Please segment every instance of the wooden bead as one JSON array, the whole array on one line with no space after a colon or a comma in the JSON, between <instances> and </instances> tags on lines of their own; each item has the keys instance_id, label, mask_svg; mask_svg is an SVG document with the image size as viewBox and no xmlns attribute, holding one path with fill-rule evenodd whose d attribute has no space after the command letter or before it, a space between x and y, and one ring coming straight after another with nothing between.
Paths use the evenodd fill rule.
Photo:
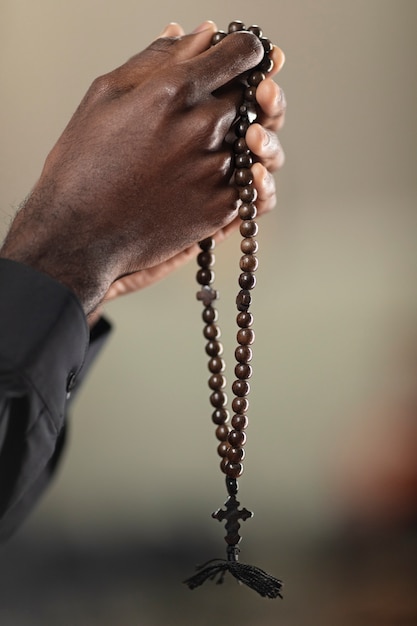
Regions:
<instances>
[{"instance_id":1,"label":"wooden bead","mask_svg":"<svg viewBox=\"0 0 417 626\"><path fill-rule=\"evenodd\" d=\"M247 398L245 397L234 397L232 403L232 408L234 412L239 414L243 414L247 413L249 406L249 402Z\"/></svg>"},{"instance_id":2,"label":"wooden bead","mask_svg":"<svg viewBox=\"0 0 417 626\"><path fill-rule=\"evenodd\" d=\"M231 446L234 447L242 447L245 445L246 441L246 433L243 431L231 430L228 435L227 439ZM217 427L220 428L222 427Z\"/></svg>"},{"instance_id":3,"label":"wooden bead","mask_svg":"<svg viewBox=\"0 0 417 626\"><path fill-rule=\"evenodd\" d=\"M245 457L245 452L244 448L240 447L231 447L230 444L227 450L227 457L230 462L235 463L241 462Z\"/></svg>"},{"instance_id":4,"label":"wooden bead","mask_svg":"<svg viewBox=\"0 0 417 626\"><path fill-rule=\"evenodd\" d=\"M210 359L208 365L210 372L215 373L219 373L225 370L225 364L224 360L218 357L215 357Z\"/></svg>"},{"instance_id":5,"label":"wooden bead","mask_svg":"<svg viewBox=\"0 0 417 626\"><path fill-rule=\"evenodd\" d=\"M258 68L260 72L266 74L270 72L273 68L274 64L272 60L266 54L265 56L261 62L259 63Z\"/></svg>"},{"instance_id":6,"label":"wooden bead","mask_svg":"<svg viewBox=\"0 0 417 626\"><path fill-rule=\"evenodd\" d=\"M249 379L252 375L252 367L248 364L238 363L235 367L234 371L237 378L244 380Z\"/></svg>"},{"instance_id":7,"label":"wooden bead","mask_svg":"<svg viewBox=\"0 0 417 626\"><path fill-rule=\"evenodd\" d=\"M210 396L210 404L216 408L223 408L227 403L227 395L223 392L219 390L213 392Z\"/></svg>"},{"instance_id":8,"label":"wooden bead","mask_svg":"<svg viewBox=\"0 0 417 626\"><path fill-rule=\"evenodd\" d=\"M250 327L253 323L253 316L250 312L246 311L243 311L238 313L236 320L237 324L240 328L246 328Z\"/></svg>"},{"instance_id":9,"label":"wooden bead","mask_svg":"<svg viewBox=\"0 0 417 626\"><path fill-rule=\"evenodd\" d=\"M252 254L248 255L243 255L240 260L240 269L245 272L255 272L258 268L258 261L257 257Z\"/></svg>"},{"instance_id":10,"label":"wooden bead","mask_svg":"<svg viewBox=\"0 0 417 626\"><path fill-rule=\"evenodd\" d=\"M263 47L266 54L270 54L271 53L273 49L273 45L271 41L267 38L262 36L260 37L260 41Z\"/></svg>"},{"instance_id":11,"label":"wooden bead","mask_svg":"<svg viewBox=\"0 0 417 626\"><path fill-rule=\"evenodd\" d=\"M239 198L242 202L246 203L250 203L255 201L257 197L257 192L256 190L253 186L250 185L243 187L242 186L239 190Z\"/></svg>"},{"instance_id":12,"label":"wooden bead","mask_svg":"<svg viewBox=\"0 0 417 626\"><path fill-rule=\"evenodd\" d=\"M230 448L230 444L229 446L228 442L222 442L218 445L217 449L218 455L224 458L224 457L228 456L228 451ZM231 459L228 458L229 462Z\"/></svg>"},{"instance_id":13,"label":"wooden bead","mask_svg":"<svg viewBox=\"0 0 417 626\"><path fill-rule=\"evenodd\" d=\"M216 321L218 317L218 311L211 306L207 306L209 307L204 308L202 313L202 317L203 321L207 324L210 324Z\"/></svg>"},{"instance_id":14,"label":"wooden bead","mask_svg":"<svg viewBox=\"0 0 417 626\"><path fill-rule=\"evenodd\" d=\"M239 20L235 20L231 22L228 27L228 33L231 33L245 30L245 27L243 22Z\"/></svg>"},{"instance_id":15,"label":"wooden bead","mask_svg":"<svg viewBox=\"0 0 417 626\"><path fill-rule=\"evenodd\" d=\"M249 120L244 118L241 118L236 124L234 128L235 132L238 137L245 137L248 129L250 125Z\"/></svg>"},{"instance_id":16,"label":"wooden bead","mask_svg":"<svg viewBox=\"0 0 417 626\"><path fill-rule=\"evenodd\" d=\"M238 362L242 363L246 363L251 361L252 357L252 351L250 347L246 344L241 344L236 348L235 353L235 357Z\"/></svg>"},{"instance_id":17,"label":"wooden bead","mask_svg":"<svg viewBox=\"0 0 417 626\"><path fill-rule=\"evenodd\" d=\"M204 335L206 339L211 340L217 340L221 335L220 328L215 324L209 324L204 327L203 332Z\"/></svg>"},{"instance_id":18,"label":"wooden bead","mask_svg":"<svg viewBox=\"0 0 417 626\"><path fill-rule=\"evenodd\" d=\"M246 221L242 221L240 225L240 231L241 235L245 238L252 237L256 236L258 233L258 226L256 222L252 220L248 220ZM204 270L202 271L206 271L208 270Z\"/></svg>"},{"instance_id":19,"label":"wooden bead","mask_svg":"<svg viewBox=\"0 0 417 626\"><path fill-rule=\"evenodd\" d=\"M235 154L243 154L245 153L249 155L250 151L246 143L246 141L243 137L239 137L234 143L233 147Z\"/></svg>"},{"instance_id":20,"label":"wooden bead","mask_svg":"<svg viewBox=\"0 0 417 626\"><path fill-rule=\"evenodd\" d=\"M240 329L237 333L237 340L240 345L247 346L253 344L253 343L255 339L255 333L253 329L247 328L242 328L244 329Z\"/></svg>"},{"instance_id":21,"label":"wooden bead","mask_svg":"<svg viewBox=\"0 0 417 626\"><path fill-rule=\"evenodd\" d=\"M239 154L235 155L235 167L240 168L247 168L251 167L253 163L253 159L250 154L244 153Z\"/></svg>"},{"instance_id":22,"label":"wooden bead","mask_svg":"<svg viewBox=\"0 0 417 626\"><path fill-rule=\"evenodd\" d=\"M205 349L206 353L211 357L215 357L222 354L223 352L223 346L220 342L216 341L210 341L206 344Z\"/></svg>"},{"instance_id":23,"label":"wooden bead","mask_svg":"<svg viewBox=\"0 0 417 626\"><path fill-rule=\"evenodd\" d=\"M241 311L247 311L251 303L251 295L249 290L241 290L238 294L236 298L236 305L238 310Z\"/></svg>"},{"instance_id":24,"label":"wooden bead","mask_svg":"<svg viewBox=\"0 0 417 626\"><path fill-rule=\"evenodd\" d=\"M223 473L226 473L226 467L228 466L229 462L227 458L228 457L223 457L220 463L220 468Z\"/></svg>"},{"instance_id":25,"label":"wooden bead","mask_svg":"<svg viewBox=\"0 0 417 626\"><path fill-rule=\"evenodd\" d=\"M200 241L199 244L200 248L204 251L208 251L214 249L215 244L213 239L210 237Z\"/></svg>"},{"instance_id":26,"label":"wooden bead","mask_svg":"<svg viewBox=\"0 0 417 626\"><path fill-rule=\"evenodd\" d=\"M265 75L262 71L258 70L256 70L249 74L248 79L247 79L250 86L257 86L265 79Z\"/></svg>"},{"instance_id":27,"label":"wooden bead","mask_svg":"<svg viewBox=\"0 0 417 626\"><path fill-rule=\"evenodd\" d=\"M214 390L218 390L223 389L226 385L226 381L225 377L220 374L213 374L209 379L208 383L210 388Z\"/></svg>"},{"instance_id":28,"label":"wooden bead","mask_svg":"<svg viewBox=\"0 0 417 626\"><path fill-rule=\"evenodd\" d=\"M242 240L241 245L241 251L245 254L255 254L258 250L258 242L254 239L250 237Z\"/></svg>"},{"instance_id":29,"label":"wooden bead","mask_svg":"<svg viewBox=\"0 0 417 626\"><path fill-rule=\"evenodd\" d=\"M248 395L250 391L250 387L249 383L245 380L242 380L238 379L233 382L232 386L232 390L235 395L239 397L243 397Z\"/></svg>"},{"instance_id":30,"label":"wooden bead","mask_svg":"<svg viewBox=\"0 0 417 626\"><path fill-rule=\"evenodd\" d=\"M231 424L233 428L237 431L241 431L247 428L249 420L248 419L246 415L238 414L237 414L233 416ZM231 460L230 458L229 456L229 460Z\"/></svg>"},{"instance_id":31,"label":"wooden bead","mask_svg":"<svg viewBox=\"0 0 417 626\"><path fill-rule=\"evenodd\" d=\"M249 185L253 183L253 175L251 169L247 168L243 168L245 169L237 169L235 172L235 183L240 186L244 186Z\"/></svg>"},{"instance_id":32,"label":"wooden bead","mask_svg":"<svg viewBox=\"0 0 417 626\"><path fill-rule=\"evenodd\" d=\"M220 424L216 429L215 434L218 440L221 441L227 441L228 439L229 429L227 425L225 424Z\"/></svg>"},{"instance_id":33,"label":"wooden bead","mask_svg":"<svg viewBox=\"0 0 417 626\"><path fill-rule=\"evenodd\" d=\"M261 28L257 25L250 25L247 30L255 35L259 38L261 38L263 34Z\"/></svg>"},{"instance_id":34,"label":"wooden bead","mask_svg":"<svg viewBox=\"0 0 417 626\"><path fill-rule=\"evenodd\" d=\"M251 103L256 101L256 86L251 85L245 89L244 96L245 100Z\"/></svg>"},{"instance_id":35,"label":"wooden bead","mask_svg":"<svg viewBox=\"0 0 417 626\"><path fill-rule=\"evenodd\" d=\"M257 213L257 208L255 204L251 203L243 203L239 208L239 216L242 220L246 220L253 219L256 217Z\"/></svg>"},{"instance_id":36,"label":"wooden bead","mask_svg":"<svg viewBox=\"0 0 417 626\"><path fill-rule=\"evenodd\" d=\"M243 472L243 465L240 463L232 463L228 462L226 465L226 469L225 471L226 475L233 478L237 478L241 476ZM227 535L227 537L231 542L231 536ZM235 538L233 538L233 544L231 545L235 545ZM236 534L236 538L240 536Z\"/></svg>"},{"instance_id":37,"label":"wooden bead","mask_svg":"<svg viewBox=\"0 0 417 626\"><path fill-rule=\"evenodd\" d=\"M218 43L227 36L227 33L223 31L220 30L213 35L211 43L213 44L211 45L215 45Z\"/></svg>"},{"instance_id":38,"label":"wooden bead","mask_svg":"<svg viewBox=\"0 0 417 626\"><path fill-rule=\"evenodd\" d=\"M229 414L226 408L220 408L213 411L212 416L212 420L216 425L220 425L224 424L228 421L229 417Z\"/></svg>"},{"instance_id":39,"label":"wooden bead","mask_svg":"<svg viewBox=\"0 0 417 626\"><path fill-rule=\"evenodd\" d=\"M197 278L197 282L202 285L207 285L211 284L214 280L215 274L214 276L214 272L210 269L206 268L198 270L196 278Z\"/></svg>"},{"instance_id":40,"label":"wooden bead","mask_svg":"<svg viewBox=\"0 0 417 626\"><path fill-rule=\"evenodd\" d=\"M240 274L239 279L239 284L241 288L245 290L249 290L254 288L256 284L256 277L253 273L249 272L244 272Z\"/></svg>"},{"instance_id":41,"label":"wooden bead","mask_svg":"<svg viewBox=\"0 0 417 626\"><path fill-rule=\"evenodd\" d=\"M203 251L198 254L197 258L197 262L199 266L203 268L207 268L211 267L214 263L215 259L214 255L208 251Z\"/></svg>"}]
</instances>

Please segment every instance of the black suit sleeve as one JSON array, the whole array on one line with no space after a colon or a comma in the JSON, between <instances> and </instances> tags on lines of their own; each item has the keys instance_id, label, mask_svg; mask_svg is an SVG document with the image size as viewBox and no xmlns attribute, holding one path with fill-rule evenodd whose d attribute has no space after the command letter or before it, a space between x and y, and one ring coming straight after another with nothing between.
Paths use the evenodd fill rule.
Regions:
<instances>
[{"instance_id":1,"label":"black suit sleeve","mask_svg":"<svg viewBox=\"0 0 417 626\"><path fill-rule=\"evenodd\" d=\"M99 323L91 346L88 326L81 306L74 294L63 285L29 267L0 258L0 539L6 539L27 515L52 476L63 447L65 436L65 416L69 397L85 372L82 365L90 363L109 328L104 319Z\"/></svg>"}]
</instances>

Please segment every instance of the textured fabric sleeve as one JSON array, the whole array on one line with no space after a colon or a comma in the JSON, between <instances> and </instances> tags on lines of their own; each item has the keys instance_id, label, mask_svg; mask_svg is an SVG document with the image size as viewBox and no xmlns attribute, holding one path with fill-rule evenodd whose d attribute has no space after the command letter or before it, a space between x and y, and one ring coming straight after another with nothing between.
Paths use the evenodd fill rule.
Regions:
<instances>
[{"instance_id":1,"label":"textured fabric sleeve","mask_svg":"<svg viewBox=\"0 0 417 626\"><path fill-rule=\"evenodd\" d=\"M29 267L0 258L0 539L7 537L27 514L44 485L45 479L57 460L64 438L64 418L69 395L76 384L85 360L89 343L89 331L83 310L75 295L65 287L51 278Z\"/></svg>"}]
</instances>

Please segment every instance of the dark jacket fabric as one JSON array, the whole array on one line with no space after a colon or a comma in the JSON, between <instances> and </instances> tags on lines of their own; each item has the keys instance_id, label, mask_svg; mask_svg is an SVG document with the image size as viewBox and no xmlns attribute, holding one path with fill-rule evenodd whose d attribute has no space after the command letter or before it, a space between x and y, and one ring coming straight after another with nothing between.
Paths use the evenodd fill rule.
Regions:
<instances>
[{"instance_id":1,"label":"dark jacket fabric","mask_svg":"<svg viewBox=\"0 0 417 626\"><path fill-rule=\"evenodd\" d=\"M91 336L82 307L74 294L59 282L27 266L5 259L0 259L0 540L6 539L24 520L53 476L64 446L66 427L66 413L71 395L75 392L87 370L100 348L111 327L102 319L96 326Z\"/></svg>"}]
</instances>

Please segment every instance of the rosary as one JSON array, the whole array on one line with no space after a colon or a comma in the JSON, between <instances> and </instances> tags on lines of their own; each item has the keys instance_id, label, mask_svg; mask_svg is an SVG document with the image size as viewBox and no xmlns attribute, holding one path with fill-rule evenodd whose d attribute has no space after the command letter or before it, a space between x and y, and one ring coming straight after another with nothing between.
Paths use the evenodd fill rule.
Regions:
<instances>
[{"instance_id":1,"label":"rosary","mask_svg":"<svg viewBox=\"0 0 417 626\"><path fill-rule=\"evenodd\" d=\"M251 169L253 159L245 140L246 131L255 119L256 88L273 66L270 56L273 46L269 39L263 37L261 29L257 26L246 28L241 21L234 21L229 25L228 32L219 31L213 36L212 45L218 44L229 33L247 30L258 37L264 48L264 58L245 78L243 102L239 110L239 117L234 126L236 137L234 144L235 181L241 203L239 210L242 255L240 261L239 291L236 298L237 314L237 339L235 375L232 390L234 396L231 407L234 413L229 426L229 414L226 408L227 398L223 390L227 382L223 374L225 364L221 356L223 348L219 341L220 331L217 321L217 311L213 304L218 298L218 292L212 288L214 259L214 239L208 238L199 243L201 251L197 258L199 268L196 278L201 288L197 295L203 306L204 336L207 341L205 350L209 358L208 367L211 374L208 383L211 390L210 403L213 407L212 420L216 427L215 435L219 442L217 452L221 458L220 467L226 478L226 488L228 496L224 509L217 510L211 516L219 521L226 521L227 559L215 559L197 568L197 573L184 582L192 589L196 588L208 579L217 579L218 584L223 582L226 571L230 572L239 582L244 583L264 597L275 598L281 595L282 582L258 568L238 561L240 536L240 522L252 517L253 513L244 508L239 508L237 479L243 472L244 448L246 437L249 385L248 380L251 376L252 345L255 337L252 327L253 315L249 310L252 298L251 292L256 283L255 271L258 265L256 254L259 247L255 238L259 229L255 220L257 213L256 196Z\"/></svg>"}]
</instances>

